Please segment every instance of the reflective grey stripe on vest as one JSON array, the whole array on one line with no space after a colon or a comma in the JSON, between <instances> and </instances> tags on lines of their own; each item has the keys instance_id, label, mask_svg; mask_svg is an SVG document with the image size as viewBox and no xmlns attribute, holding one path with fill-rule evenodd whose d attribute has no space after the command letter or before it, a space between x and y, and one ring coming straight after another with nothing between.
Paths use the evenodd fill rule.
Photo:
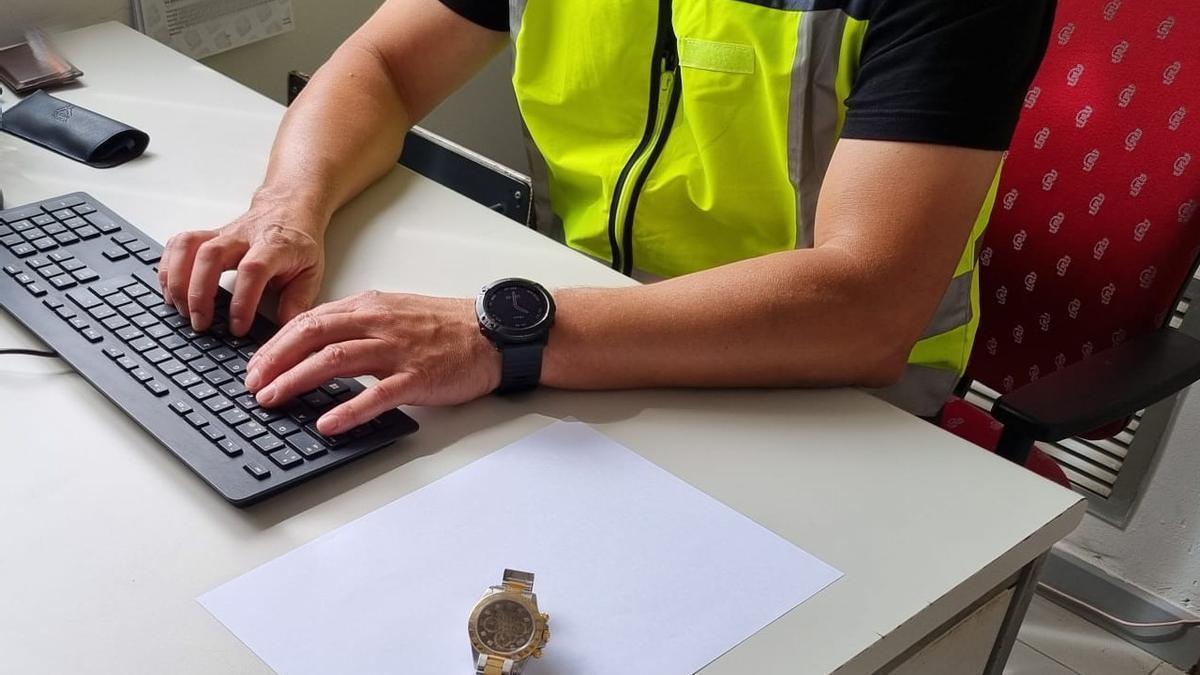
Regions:
<instances>
[{"instance_id":1,"label":"reflective grey stripe on vest","mask_svg":"<svg viewBox=\"0 0 1200 675\"><path fill-rule=\"evenodd\" d=\"M953 371L925 366L909 364L900 382L890 387L867 390L871 394L913 414L924 417L931 417L937 414L953 391L959 380L959 375Z\"/></svg>"},{"instance_id":2,"label":"reflective grey stripe on vest","mask_svg":"<svg viewBox=\"0 0 1200 675\"><path fill-rule=\"evenodd\" d=\"M962 326L970 322L972 317L971 310L971 293L973 281L973 271L968 271L952 279L932 319L920 339L936 336Z\"/></svg>"},{"instance_id":3,"label":"reflective grey stripe on vest","mask_svg":"<svg viewBox=\"0 0 1200 675\"><path fill-rule=\"evenodd\" d=\"M837 141L836 134L839 111L836 86L842 40L848 15L837 9L808 12L800 17L789 104L788 158L790 179L796 191L797 248L812 248L817 199Z\"/></svg>"}]
</instances>

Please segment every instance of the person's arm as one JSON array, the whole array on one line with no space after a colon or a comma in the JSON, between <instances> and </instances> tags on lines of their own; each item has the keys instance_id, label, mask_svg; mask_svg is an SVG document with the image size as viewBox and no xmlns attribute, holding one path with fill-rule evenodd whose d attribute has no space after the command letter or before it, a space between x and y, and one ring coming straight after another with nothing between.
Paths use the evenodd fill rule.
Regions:
<instances>
[{"instance_id":1,"label":"person's arm","mask_svg":"<svg viewBox=\"0 0 1200 675\"><path fill-rule=\"evenodd\" d=\"M909 352L928 324L945 291L1000 160L1000 152L910 143L844 140L837 147L819 199L814 247L763 256L645 286L616 289L565 289L554 294L558 312L546 351L542 382L550 386L585 389L666 386L790 386L855 385L878 387L895 383L903 373Z\"/></svg>"},{"instance_id":2,"label":"person's arm","mask_svg":"<svg viewBox=\"0 0 1200 675\"><path fill-rule=\"evenodd\" d=\"M255 193L247 213L221 229L183 233L169 239L160 267L160 280L167 300L190 317L195 330L206 329L212 320L213 302L221 272L238 269L231 309L231 330L240 335L247 329L268 282L280 289L278 317L282 324L310 306L317 296L323 270L323 234L333 213L396 164L406 131L469 78L503 46L505 34L480 27L434 0L389 0L321 66L284 117L273 146L264 183Z\"/></svg>"}]
</instances>

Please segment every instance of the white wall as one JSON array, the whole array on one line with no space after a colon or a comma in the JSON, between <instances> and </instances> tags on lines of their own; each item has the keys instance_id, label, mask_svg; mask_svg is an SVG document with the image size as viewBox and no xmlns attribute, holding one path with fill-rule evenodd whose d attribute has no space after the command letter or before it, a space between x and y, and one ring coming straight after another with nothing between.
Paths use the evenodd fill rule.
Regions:
<instances>
[{"instance_id":1,"label":"white wall","mask_svg":"<svg viewBox=\"0 0 1200 675\"><path fill-rule=\"evenodd\" d=\"M382 0L292 0L296 29L292 32L204 59L205 64L280 102L286 101L286 73L290 70L315 71L341 42L370 16ZM422 123L430 129L522 172L528 172L522 141L519 118L509 81L512 64L510 53L498 58L457 94L436 110ZM0 46L21 40L25 27L36 25L48 31L63 30L111 20L130 23L130 0L0 0Z\"/></svg>"},{"instance_id":2,"label":"white wall","mask_svg":"<svg viewBox=\"0 0 1200 675\"><path fill-rule=\"evenodd\" d=\"M1200 464L1200 392L1193 388L1182 399L1141 500L1125 530L1118 529L1089 515L1062 546L1082 559L1088 560L1102 569L1182 608L1195 612L1200 609Z\"/></svg>"}]
</instances>

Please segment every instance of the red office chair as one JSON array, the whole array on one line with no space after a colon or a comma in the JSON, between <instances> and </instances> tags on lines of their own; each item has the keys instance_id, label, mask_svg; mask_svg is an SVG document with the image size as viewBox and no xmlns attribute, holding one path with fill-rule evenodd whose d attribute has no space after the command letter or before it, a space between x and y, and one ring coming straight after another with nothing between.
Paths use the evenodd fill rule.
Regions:
<instances>
[{"instance_id":1,"label":"red office chair","mask_svg":"<svg viewBox=\"0 0 1200 675\"><path fill-rule=\"evenodd\" d=\"M950 400L940 416L942 427L1065 485L1067 477L1057 463L1032 446L1035 441L1056 441L1102 428L1111 436L1131 414L1200 379L1200 343L1166 325L1183 288L1194 275L1200 248L1200 1L1176 0L1136 3L1126 0L1059 0L1056 21L1044 62L1030 90L1001 177L996 204L980 254L981 321L966 376L1002 393L991 416L958 398Z\"/></svg>"}]
</instances>

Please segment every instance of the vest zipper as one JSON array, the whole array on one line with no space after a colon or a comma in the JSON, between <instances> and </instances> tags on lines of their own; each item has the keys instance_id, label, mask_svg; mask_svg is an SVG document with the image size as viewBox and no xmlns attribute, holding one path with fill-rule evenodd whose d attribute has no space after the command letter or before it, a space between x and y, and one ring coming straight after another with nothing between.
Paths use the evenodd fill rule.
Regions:
<instances>
[{"instance_id":1,"label":"vest zipper","mask_svg":"<svg viewBox=\"0 0 1200 675\"><path fill-rule=\"evenodd\" d=\"M677 44L671 21L671 0L659 0L658 26L654 56L652 61L647 121L642 138L620 173L616 183L609 215L609 241L612 253L612 267L629 276L633 270L633 220L639 196L650 172L664 147L677 110L681 93L681 81L678 65Z\"/></svg>"}]
</instances>

